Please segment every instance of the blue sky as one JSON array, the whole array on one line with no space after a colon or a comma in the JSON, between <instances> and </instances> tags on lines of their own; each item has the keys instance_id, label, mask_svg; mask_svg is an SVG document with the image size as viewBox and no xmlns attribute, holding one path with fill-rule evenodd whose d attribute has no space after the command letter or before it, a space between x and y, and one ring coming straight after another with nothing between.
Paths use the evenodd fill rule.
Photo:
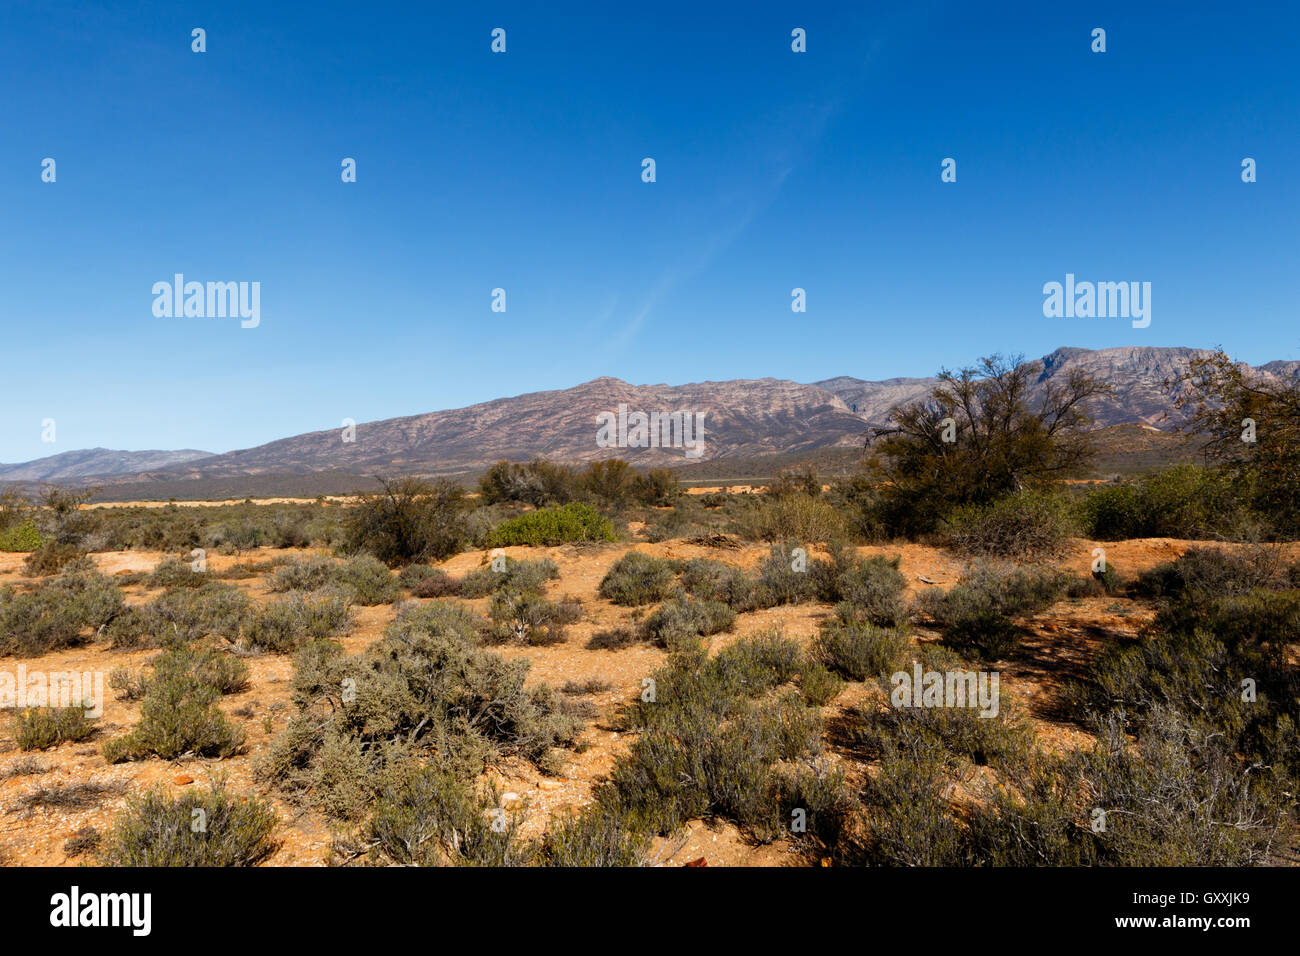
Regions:
<instances>
[{"instance_id":1,"label":"blue sky","mask_svg":"<svg viewBox=\"0 0 1300 956\"><path fill-rule=\"evenodd\" d=\"M1292 3L1201 10L1202 4L1062 3L310 4L286 13L267 3L6 3L0 9L0 270L5 379L0 461L19 461L84 447L234 449L317 429L456 406L613 375L638 384L749 378L926 375L997 350L1037 356L1059 346L1220 345L1247 362L1298 357L1300 16ZM1152 325L1141 330L1122 319L1044 319L1042 286L1070 272L1082 279L1151 281ZM180 272L189 280L261 282L261 326L243 330L237 319L154 317L152 284ZM1241 159L1257 159L1258 183L1241 183ZM342 157L357 159L357 183L340 182ZM940 183L942 158L957 159L957 183ZM1092 28L1107 29L1107 53L1090 52ZM191 28L207 30L207 53L191 53ZM791 313L792 288L807 289L807 313ZM507 30L507 53L490 52L492 28ZM790 51L792 28L807 30L807 53ZM641 159L656 158L657 182L641 182ZM57 160L57 182L41 182L42 158ZM57 442L40 442L44 418L56 419ZM490 311L495 287L506 289L507 312Z\"/></svg>"}]
</instances>

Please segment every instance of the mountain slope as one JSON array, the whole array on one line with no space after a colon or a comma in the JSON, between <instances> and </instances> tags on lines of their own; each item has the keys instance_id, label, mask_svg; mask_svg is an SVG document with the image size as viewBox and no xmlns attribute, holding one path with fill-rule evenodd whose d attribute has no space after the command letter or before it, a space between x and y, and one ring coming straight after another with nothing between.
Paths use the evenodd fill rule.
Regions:
<instances>
[{"instance_id":1,"label":"mountain slope","mask_svg":"<svg viewBox=\"0 0 1300 956\"><path fill-rule=\"evenodd\" d=\"M577 463L617 456L639 465L681 465L725 459L755 459L860 445L870 425L886 423L892 407L927 398L938 378L895 378L874 382L843 376L808 384L769 378L679 385L634 385L608 376L563 390L535 392L459 408L360 424L349 442L340 428L297 435L252 448L206 457L202 452L76 452L20 466L0 466L0 480L66 480L93 476L108 483L135 481L222 480L241 476L298 475L325 472L358 475L409 473L433 474L472 471L501 459L524 460L536 456ZM1185 348L1128 347L1097 350L1061 348L1042 358L1042 370L1033 387L1037 393L1079 368L1111 385L1111 394L1096 399L1088 409L1099 426L1131 424L1170 430L1176 422L1175 394L1168 387L1192 358L1209 352ZM684 448L602 447L597 440L599 414L616 413L621 405L630 412L703 414L703 454L693 459ZM1300 361L1274 361L1255 370L1268 379L1300 380Z\"/></svg>"},{"instance_id":2,"label":"mountain slope","mask_svg":"<svg viewBox=\"0 0 1300 956\"><path fill-rule=\"evenodd\" d=\"M210 452L195 450L163 451L159 450L129 451L96 448L67 452L19 464L0 464L0 481L62 482L73 481L93 476L134 475L143 471L163 469L211 456Z\"/></svg>"},{"instance_id":3,"label":"mountain slope","mask_svg":"<svg viewBox=\"0 0 1300 956\"><path fill-rule=\"evenodd\" d=\"M616 455L645 465L689 462L684 448L601 448L597 443L597 415L618 412L620 404L642 413L687 411L704 414L703 458L764 455L860 441L864 423L836 395L815 386L774 379L637 386L606 376L566 390L530 393L462 408L357 425L354 442L345 442L342 429L314 432L196 462L195 467L171 470L210 478L238 474L293 473L333 469L360 473L412 469L436 472L450 472L481 466L503 458L524 459L538 455L565 461L582 462Z\"/></svg>"}]
</instances>

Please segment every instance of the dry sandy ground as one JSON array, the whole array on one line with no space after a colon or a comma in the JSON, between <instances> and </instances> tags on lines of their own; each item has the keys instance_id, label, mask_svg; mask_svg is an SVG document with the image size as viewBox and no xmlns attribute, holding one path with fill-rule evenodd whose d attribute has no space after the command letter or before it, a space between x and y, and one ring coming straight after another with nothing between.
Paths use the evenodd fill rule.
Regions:
<instances>
[{"instance_id":1,"label":"dry sandy ground","mask_svg":"<svg viewBox=\"0 0 1300 956\"><path fill-rule=\"evenodd\" d=\"M223 698L220 707L248 732L247 752L226 760L180 759L107 764L99 751L104 741L128 731L138 721L139 703L116 700L107 688L99 732L86 742L62 744L35 756L46 768L41 774L3 777L22 753L15 748L10 717L0 717L0 858L9 865L70 865L63 842L83 826L108 827L128 796L156 784L174 792L224 773L235 789L263 792L252 776L253 761L288 718L291 663L287 656L270 654L247 659L252 675L246 691ZM613 651L585 649L594 631L633 623L641 615L598 598L596 588L608 569L630 546L506 548L513 558L549 556L559 565L562 578L547 585L552 597L567 594L581 598L585 613L565 643L550 647L496 648L503 655L531 659L531 680L556 684L593 678L610 683L611 689L588 698L602 713L588 722L582 753L569 753L561 776L547 779L530 764L509 760L490 770L513 803L523 805L526 832L539 833L551 815L579 807L590 801L592 786L627 744L604 716L638 696L642 679L665 662L666 652L644 645ZM1087 736L1072 725L1053 720L1053 700L1062 678L1075 672L1105 642L1136 633L1151 612L1144 605L1110 596L1064 601L1034 620L1027 653L1003 668L1002 686L1032 718L1044 747L1077 747ZM786 842L754 848L730 826L709 826L697 821L684 845L658 845L663 862L672 866L704 856L708 865L797 865L803 861ZM268 793L281 815L280 844L271 865L324 865L328 856L332 825L326 818L291 807ZM3 658L0 668L14 673L21 662L31 671L101 671L142 667L154 651L123 652L94 645L29 659ZM15 812L15 801L35 787L90 780L121 782L127 790L92 809ZM863 554L900 555L909 590L953 584L965 563L944 550L913 544L859 548ZM741 615L733 632L712 638L712 649L775 625L805 644L831 610L822 604L775 608ZM1176 557L1192 543L1165 538L1106 544L1107 557L1127 576ZM765 546L751 545L732 551L672 541L631 545L646 553L679 558L712 557L752 568L768 552ZM356 627L341 643L353 654L377 639L396 612L393 606L356 608ZM165 555L153 551L95 554L96 563L106 574L152 569ZM1087 574L1095 542L1075 540L1059 566ZM0 554L0 583L22 583L22 554ZM441 566L459 576L487 561L485 552L459 554ZM852 684L828 709L828 718L869 694L866 685ZM233 582L257 599L267 598L263 580L259 577ZM160 592L128 587L128 602L143 603ZM221 571L238 559L213 555L209 567ZM277 554L305 554L264 550L241 560L265 560ZM487 599L465 602L483 613ZM921 629L918 641L934 637Z\"/></svg>"}]
</instances>

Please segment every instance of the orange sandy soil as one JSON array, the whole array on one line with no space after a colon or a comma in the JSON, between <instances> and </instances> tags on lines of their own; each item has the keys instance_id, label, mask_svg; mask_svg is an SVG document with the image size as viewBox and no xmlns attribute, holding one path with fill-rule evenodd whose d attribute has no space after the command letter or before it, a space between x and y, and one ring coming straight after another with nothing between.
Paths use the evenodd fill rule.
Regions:
<instances>
[{"instance_id":1,"label":"orange sandy soil","mask_svg":"<svg viewBox=\"0 0 1300 956\"><path fill-rule=\"evenodd\" d=\"M156 651L122 652L95 644L24 660L7 658L0 665L12 674L21 662L29 671L101 671L105 676L104 711L94 737L33 754L47 769L36 775L5 776L20 756L12 736L12 717L0 717L0 857L6 865L76 865L63 851L64 841L82 827L108 828L128 797L157 784L173 792L207 783L215 774L224 774L233 788L267 795L280 813L279 848L268 864L284 866L325 865L333 831L329 819L286 803L253 780L253 762L289 718L290 657L275 654L246 658L251 671L248 689L223 698L220 707L248 732L246 752L225 760L188 758L107 764L100 752L104 741L127 732L139 719L139 703L115 700L106 678L115 667L141 668ZM666 652L643 644L615 651L585 649L594 631L634 624L642 616L598 598L597 586L608 569L630 546L649 554L679 558L712 557L751 568L767 554L766 546L750 544L729 551L673 542L505 549L514 558L550 556L560 568L562 578L547 585L552 597L568 594L581 598L585 617L570 629L567 642L549 647L493 648L505 656L531 659L530 680L559 686L570 680L601 679L613 689L587 697L602 713L587 723L582 753L568 752L561 777L548 778L523 761L506 761L488 771L506 794L507 806L522 806L525 834L539 834L552 814L571 811L590 801L593 783L609 769L628 741L609 727L608 714L640 695L640 680L665 662ZM1003 691L1033 720L1041 745L1050 749L1077 747L1089 738L1075 726L1054 719L1053 706L1063 678L1071 676L1106 642L1134 634L1152 616L1149 606L1119 597L1066 600L1032 621L1024 652L1001 666ZM754 847L729 825L711 826L696 820L685 843L660 841L655 848L660 863L674 866L703 856L709 865L802 865L804 861L787 841ZM858 548L862 554L900 555L910 595L930 584L947 587L959 577L965 562L944 550L913 544ZM823 604L780 607L741 615L733 632L712 638L714 651L737 639L779 624L787 635L807 644L832 609ZM126 792L88 810L37 809L28 816L15 809L15 800L33 788L91 780L122 782ZM1193 543L1168 538L1106 543L1107 558L1127 576L1172 559ZM393 606L357 607L355 629L341 641L350 654L374 642L397 612ZM113 552L93 556L104 574L150 570L166 555L156 552ZM1096 543L1076 539L1059 565L1086 575ZM220 571L237 562L262 561L283 553L305 558L305 552L264 549L239 558L211 554L208 567ZM873 693L865 684L851 684L826 711L829 719ZM0 554L0 583L24 584L21 554ZM440 566L458 576L487 561L484 551L457 555ZM259 601L268 596L261 576L233 582ZM126 589L129 603L144 603L160 592L133 586ZM484 614L487 599L465 602ZM935 635L921 628L913 640L931 640Z\"/></svg>"}]
</instances>

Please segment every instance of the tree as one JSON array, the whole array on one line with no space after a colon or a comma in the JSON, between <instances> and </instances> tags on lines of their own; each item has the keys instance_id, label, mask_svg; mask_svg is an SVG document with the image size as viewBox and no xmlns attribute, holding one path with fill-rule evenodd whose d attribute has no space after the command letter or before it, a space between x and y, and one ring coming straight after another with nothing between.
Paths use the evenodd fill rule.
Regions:
<instances>
[{"instance_id":1,"label":"tree","mask_svg":"<svg viewBox=\"0 0 1300 956\"><path fill-rule=\"evenodd\" d=\"M465 514L465 493L459 484L449 479L379 478L382 492L363 496L349 515L345 536L345 550L368 551L390 566L408 563L444 559L461 550L469 536Z\"/></svg>"},{"instance_id":2,"label":"tree","mask_svg":"<svg viewBox=\"0 0 1300 956\"><path fill-rule=\"evenodd\" d=\"M929 532L955 508L968 504L985 505L1029 485L1074 473L1089 462L1093 453L1087 430L1091 422L1086 412L1086 402L1110 389L1079 368L1071 371L1062 382L1049 381L1033 389L1043 364L994 355L956 373L944 369L928 399L892 409L888 427L872 428L866 444L876 452L869 467L880 481L880 518L891 533L910 535Z\"/></svg>"},{"instance_id":3,"label":"tree","mask_svg":"<svg viewBox=\"0 0 1300 956\"><path fill-rule=\"evenodd\" d=\"M1300 530L1300 377L1291 382L1266 377L1244 365L1235 363L1221 349L1191 361L1186 371L1171 383L1180 394L1176 404L1187 414L1182 429L1199 435L1203 441L1203 452L1232 478L1236 492L1256 511L1268 516L1277 531L1293 534Z\"/></svg>"},{"instance_id":4,"label":"tree","mask_svg":"<svg viewBox=\"0 0 1300 956\"><path fill-rule=\"evenodd\" d=\"M55 485L45 485L39 490L38 499L41 511L44 536L54 543L60 545L80 545L85 537L99 525L96 517L83 508L99 491L100 487L66 488Z\"/></svg>"}]
</instances>

